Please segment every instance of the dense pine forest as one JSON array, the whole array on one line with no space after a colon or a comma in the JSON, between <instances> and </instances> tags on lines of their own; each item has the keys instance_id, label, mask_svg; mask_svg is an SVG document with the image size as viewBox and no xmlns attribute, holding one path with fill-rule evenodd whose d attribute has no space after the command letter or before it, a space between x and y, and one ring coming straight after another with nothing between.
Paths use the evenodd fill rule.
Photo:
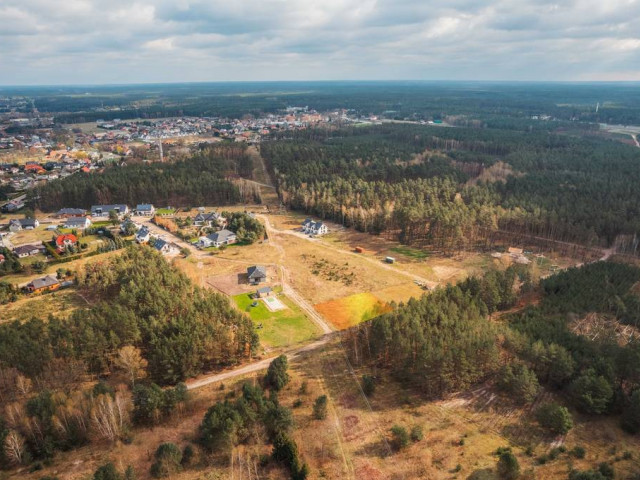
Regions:
<instances>
[{"instance_id":1,"label":"dense pine forest","mask_svg":"<svg viewBox=\"0 0 640 480\"><path fill-rule=\"evenodd\" d=\"M251 159L246 152L246 145L225 144L200 150L186 160L170 163L139 164L107 167L102 173L78 173L61 180L52 181L31 191L33 206L46 211L53 211L65 206L88 208L92 205L120 203L135 205L139 203L152 203L158 205L170 205L176 207L198 205L231 205L242 201L253 203L259 200L259 193L254 189L246 188L240 189L232 182L224 178L230 174L251 172L252 166Z\"/></svg>"},{"instance_id":2,"label":"dense pine forest","mask_svg":"<svg viewBox=\"0 0 640 480\"><path fill-rule=\"evenodd\" d=\"M394 311L362 324L346 333L344 342L354 362L367 364L389 371L395 379L420 391L428 398L437 398L489 379L509 395L512 402L532 403L543 386L559 394L573 410L592 415L617 415L623 429L631 433L640 433L640 336L637 329L622 335L615 324L638 326L640 268L613 262L598 262L560 273L541 281L542 301L537 305L504 317L500 322L490 322L489 313L510 308L514 303L518 289L530 288L523 272L508 270L480 278L471 278L457 285L439 289L420 300L411 300ZM585 335L575 329L576 323L591 317L612 322L598 335ZM554 414L544 410L538 414L545 425Z\"/></svg>"},{"instance_id":3,"label":"dense pine forest","mask_svg":"<svg viewBox=\"0 0 640 480\"><path fill-rule=\"evenodd\" d=\"M261 145L261 152L273 174L283 201L291 207L368 232L394 231L400 240L407 243L422 241L443 249L469 247L483 240L486 232L497 229L588 245L609 246L615 243L623 245L627 253L637 253L637 243L632 239L640 230L640 195L634 186L640 181L640 149L591 136L572 136L556 132L434 127L402 124L387 124L379 126L357 127L334 130L314 130L278 137Z\"/></svg>"}]
</instances>

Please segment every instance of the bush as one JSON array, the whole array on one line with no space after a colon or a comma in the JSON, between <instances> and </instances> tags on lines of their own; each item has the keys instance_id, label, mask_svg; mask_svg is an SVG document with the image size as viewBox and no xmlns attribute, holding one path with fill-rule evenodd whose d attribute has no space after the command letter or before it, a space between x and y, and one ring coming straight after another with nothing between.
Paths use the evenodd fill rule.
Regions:
<instances>
[{"instance_id":1,"label":"bush","mask_svg":"<svg viewBox=\"0 0 640 480\"><path fill-rule=\"evenodd\" d=\"M615 474L613 466L607 463L604 462L599 464L598 468L598 472L604 477L608 479L612 479L615 478Z\"/></svg>"},{"instance_id":2,"label":"bush","mask_svg":"<svg viewBox=\"0 0 640 480\"><path fill-rule=\"evenodd\" d=\"M584 447L580 446L576 446L571 450L570 454L576 458L581 459L585 458L586 452L586 451Z\"/></svg>"},{"instance_id":3,"label":"bush","mask_svg":"<svg viewBox=\"0 0 640 480\"><path fill-rule=\"evenodd\" d=\"M503 366L499 374L498 381L498 387L502 390L509 393L516 401L528 403L532 402L535 398L539 390L539 384L535 373L522 364L518 363Z\"/></svg>"},{"instance_id":4,"label":"bush","mask_svg":"<svg viewBox=\"0 0 640 480\"><path fill-rule=\"evenodd\" d=\"M497 470L499 478L506 480L514 480L518 478L520 474L520 469L518 461L514 454L510 451L505 451L500 454L497 466Z\"/></svg>"},{"instance_id":5,"label":"bush","mask_svg":"<svg viewBox=\"0 0 640 480\"><path fill-rule=\"evenodd\" d=\"M640 432L640 389L637 389L631 396L629 403L623 411L621 422L622 427L627 433L635 434Z\"/></svg>"},{"instance_id":6,"label":"bush","mask_svg":"<svg viewBox=\"0 0 640 480\"><path fill-rule=\"evenodd\" d=\"M181 464L186 467L190 466L194 458L195 452L192 445L191 444L187 444L183 450Z\"/></svg>"},{"instance_id":7,"label":"bush","mask_svg":"<svg viewBox=\"0 0 640 480\"><path fill-rule=\"evenodd\" d=\"M286 386L290 379L288 372L287 374L288 362L286 355L281 355L270 363L265 379L267 385L276 391L279 391Z\"/></svg>"},{"instance_id":8,"label":"bush","mask_svg":"<svg viewBox=\"0 0 640 480\"><path fill-rule=\"evenodd\" d=\"M315 401L313 408L313 417L318 420L322 420L326 418L327 414L327 399L326 394L318 397Z\"/></svg>"},{"instance_id":9,"label":"bush","mask_svg":"<svg viewBox=\"0 0 640 480\"><path fill-rule=\"evenodd\" d=\"M155 456L156 461L152 465L150 471L151 475L156 478L168 477L180 471L181 471L182 453L177 445L173 443L163 443L156 449Z\"/></svg>"},{"instance_id":10,"label":"bush","mask_svg":"<svg viewBox=\"0 0 640 480\"><path fill-rule=\"evenodd\" d=\"M550 403L541 406L536 410L535 415L537 420L540 425L555 433L565 435L573 426L572 416L566 408L555 403Z\"/></svg>"},{"instance_id":11,"label":"bush","mask_svg":"<svg viewBox=\"0 0 640 480\"><path fill-rule=\"evenodd\" d=\"M374 377L369 375L363 375L362 380L362 387L364 394L368 397L372 396L375 392L375 388L376 386Z\"/></svg>"},{"instance_id":12,"label":"bush","mask_svg":"<svg viewBox=\"0 0 640 480\"><path fill-rule=\"evenodd\" d=\"M418 442L422 440L423 438L423 430L421 426L417 425L412 428L410 436L412 441L414 442Z\"/></svg>"},{"instance_id":13,"label":"bush","mask_svg":"<svg viewBox=\"0 0 640 480\"><path fill-rule=\"evenodd\" d=\"M93 480L122 480L122 476L118 473L113 463L110 462L98 468L95 472L93 476Z\"/></svg>"},{"instance_id":14,"label":"bush","mask_svg":"<svg viewBox=\"0 0 640 480\"><path fill-rule=\"evenodd\" d=\"M606 378L602 376L597 376L593 370L587 370L584 374L577 378L571 385L571 393L575 404L581 411L591 414L601 414L607 411L612 401L614 392L612 386Z\"/></svg>"},{"instance_id":15,"label":"bush","mask_svg":"<svg viewBox=\"0 0 640 480\"><path fill-rule=\"evenodd\" d=\"M394 425L391 429L392 439L392 446L394 450L398 451L408 446L410 438L409 434L404 427L398 425Z\"/></svg>"}]
</instances>

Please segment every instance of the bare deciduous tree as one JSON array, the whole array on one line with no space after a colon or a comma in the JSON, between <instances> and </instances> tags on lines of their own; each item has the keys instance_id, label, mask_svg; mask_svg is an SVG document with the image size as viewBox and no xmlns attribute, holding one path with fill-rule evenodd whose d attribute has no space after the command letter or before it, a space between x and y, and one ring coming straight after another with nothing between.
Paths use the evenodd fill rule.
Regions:
<instances>
[{"instance_id":1,"label":"bare deciduous tree","mask_svg":"<svg viewBox=\"0 0 640 480\"><path fill-rule=\"evenodd\" d=\"M125 346L120 349L116 358L115 361L116 366L125 372L130 379L132 387L137 379L143 378L146 374L145 369L147 365L147 361L142 357L140 349L133 346Z\"/></svg>"},{"instance_id":2,"label":"bare deciduous tree","mask_svg":"<svg viewBox=\"0 0 640 480\"><path fill-rule=\"evenodd\" d=\"M128 424L129 414L129 403L124 394L118 391L114 397L107 394L97 396L94 400L91 412L91 420L94 433L99 437L108 440L113 441L121 437Z\"/></svg>"},{"instance_id":3,"label":"bare deciduous tree","mask_svg":"<svg viewBox=\"0 0 640 480\"><path fill-rule=\"evenodd\" d=\"M5 439L3 447L4 447L4 453L11 463L15 465L19 465L23 463L25 452L25 440L16 430L10 430Z\"/></svg>"}]
</instances>

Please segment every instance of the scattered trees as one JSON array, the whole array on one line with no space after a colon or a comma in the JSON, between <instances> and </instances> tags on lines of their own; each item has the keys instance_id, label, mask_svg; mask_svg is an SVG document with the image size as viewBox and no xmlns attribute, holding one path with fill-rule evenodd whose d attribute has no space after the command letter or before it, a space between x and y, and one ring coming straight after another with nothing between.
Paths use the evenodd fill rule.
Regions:
<instances>
[{"instance_id":1,"label":"scattered trees","mask_svg":"<svg viewBox=\"0 0 640 480\"><path fill-rule=\"evenodd\" d=\"M286 355L281 355L273 360L269 365L265 379L267 385L276 391L280 390L286 386L290 379L289 375L287 371L288 367L288 361Z\"/></svg>"},{"instance_id":2,"label":"scattered trees","mask_svg":"<svg viewBox=\"0 0 640 480\"><path fill-rule=\"evenodd\" d=\"M571 415L566 407L561 406L555 403L548 403L538 408L535 413L536 418L540 425L555 433L565 435L573 426L573 421Z\"/></svg>"}]
</instances>

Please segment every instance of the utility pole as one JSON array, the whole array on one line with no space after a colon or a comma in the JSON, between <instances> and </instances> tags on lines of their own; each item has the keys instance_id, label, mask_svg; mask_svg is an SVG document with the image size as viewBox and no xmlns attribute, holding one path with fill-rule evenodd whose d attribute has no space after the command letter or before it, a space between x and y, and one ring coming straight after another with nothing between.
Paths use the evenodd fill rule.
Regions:
<instances>
[{"instance_id":1,"label":"utility pole","mask_svg":"<svg viewBox=\"0 0 640 480\"><path fill-rule=\"evenodd\" d=\"M158 140L159 154L161 164L162 163L164 162L163 153L162 139L160 137Z\"/></svg>"}]
</instances>

